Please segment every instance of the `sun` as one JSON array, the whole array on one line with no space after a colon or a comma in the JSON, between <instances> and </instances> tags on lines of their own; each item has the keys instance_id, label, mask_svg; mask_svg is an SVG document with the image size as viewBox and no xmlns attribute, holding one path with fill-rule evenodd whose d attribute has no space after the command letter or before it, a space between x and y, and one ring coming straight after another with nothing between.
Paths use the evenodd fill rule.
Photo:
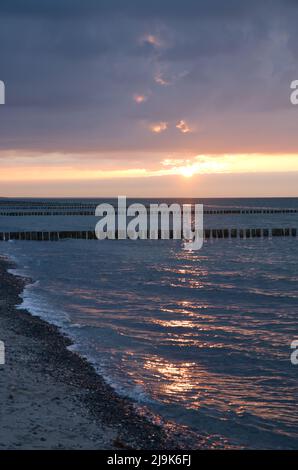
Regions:
<instances>
[{"instance_id":1,"label":"sun","mask_svg":"<svg viewBox=\"0 0 298 470\"><path fill-rule=\"evenodd\" d=\"M181 175L187 178L189 178L193 176L196 172L196 168L193 167L195 166L185 166L180 168Z\"/></svg>"}]
</instances>

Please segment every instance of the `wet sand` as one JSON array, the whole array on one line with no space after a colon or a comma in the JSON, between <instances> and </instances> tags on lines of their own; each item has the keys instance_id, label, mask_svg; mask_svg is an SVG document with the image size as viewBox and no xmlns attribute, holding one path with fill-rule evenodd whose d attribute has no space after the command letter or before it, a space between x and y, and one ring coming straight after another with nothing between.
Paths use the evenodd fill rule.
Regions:
<instances>
[{"instance_id":1,"label":"wet sand","mask_svg":"<svg viewBox=\"0 0 298 470\"><path fill-rule=\"evenodd\" d=\"M29 314L26 310L15 309L21 302L19 295L24 288L25 279L7 273L7 269L13 266L6 260L0 257L0 340L5 342L6 358L6 365L0 365L0 449L179 449L226 447L224 443L206 436L199 437L182 427L167 423L162 427L136 412L132 402L128 399L120 397L94 370L92 366L83 358L66 348L71 345L71 341L60 333L57 327Z\"/></svg>"}]
</instances>

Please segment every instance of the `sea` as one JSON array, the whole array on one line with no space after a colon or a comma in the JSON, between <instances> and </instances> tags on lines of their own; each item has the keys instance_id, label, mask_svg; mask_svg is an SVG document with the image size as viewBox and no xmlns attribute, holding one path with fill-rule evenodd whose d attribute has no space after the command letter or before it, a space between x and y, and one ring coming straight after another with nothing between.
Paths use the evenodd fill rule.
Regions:
<instances>
[{"instance_id":1,"label":"sea","mask_svg":"<svg viewBox=\"0 0 298 470\"><path fill-rule=\"evenodd\" d=\"M182 240L98 240L20 241L0 242L0 254L10 257L16 263L12 273L32 279L23 292L21 307L57 326L73 340L72 349L89 360L100 375L120 394L133 400L137 409L148 410L148 416L156 416L184 427L194 433L220 437L236 447L278 449L298 449L298 366L291 362L293 340L298 340L298 241L297 236L206 240L201 250L187 251ZM82 214L82 206L93 210L100 202L117 203L107 199L3 199L0 203L0 231L94 230L98 217ZM298 208L298 198L206 199L161 200L157 202L203 204L205 210L214 212L204 216L204 228L298 228L298 213L284 211ZM32 214L19 216L6 214L11 211ZM137 200L147 205L157 200ZM40 215L46 211L56 215Z\"/></svg>"}]
</instances>

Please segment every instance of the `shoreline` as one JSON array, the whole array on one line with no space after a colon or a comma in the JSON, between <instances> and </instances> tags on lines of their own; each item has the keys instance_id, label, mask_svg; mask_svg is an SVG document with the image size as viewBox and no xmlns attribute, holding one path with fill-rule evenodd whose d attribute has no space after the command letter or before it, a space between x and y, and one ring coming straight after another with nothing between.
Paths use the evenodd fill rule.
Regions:
<instances>
[{"instance_id":1,"label":"shoreline","mask_svg":"<svg viewBox=\"0 0 298 470\"><path fill-rule=\"evenodd\" d=\"M15 308L23 302L20 296L28 280L6 271L15 267L13 262L0 256L0 340L4 341L6 352L6 364L0 366L0 390L1 410L0 449L103 449L107 450L128 449L199 449L226 448L226 442L206 436L199 436L182 426L160 420L163 426L151 422L148 418L137 413L132 400L120 396L104 380L87 360L69 349L73 342L61 332L58 327L30 314L27 310Z\"/></svg>"}]
</instances>

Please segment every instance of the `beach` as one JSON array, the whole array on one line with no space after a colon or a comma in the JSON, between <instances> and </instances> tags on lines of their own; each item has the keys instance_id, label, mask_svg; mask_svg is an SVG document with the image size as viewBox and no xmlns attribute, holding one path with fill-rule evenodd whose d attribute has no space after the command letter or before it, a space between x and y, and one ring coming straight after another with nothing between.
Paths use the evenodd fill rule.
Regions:
<instances>
[{"instance_id":1,"label":"beach","mask_svg":"<svg viewBox=\"0 0 298 470\"><path fill-rule=\"evenodd\" d=\"M37 317L32 316L26 311L14 307L21 303L20 295L26 280L8 273L7 269L13 267L7 260L0 257L0 340L5 342L6 356L6 364L0 366L0 394L1 408L0 449L149 449L164 448L168 449L193 447L206 448L213 447L214 443L207 438L184 435L183 428L176 428L169 423L162 428L136 413L132 402L119 396L108 386L87 361L67 349L71 342L58 331L57 327L49 324Z\"/></svg>"},{"instance_id":2,"label":"beach","mask_svg":"<svg viewBox=\"0 0 298 470\"><path fill-rule=\"evenodd\" d=\"M297 236L257 236L259 226L271 233L276 227L297 229L297 199L237 200L205 201L205 228L211 232L250 228L251 238L206 238L202 250L187 252L179 240L124 240L60 239L56 241L33 241L24 236L9 240L8 233L55 230L59 232L70 229L91 231L95 224L94 218L81 214L81 207L86 201L50 200L2 202L2 211L14 214L1 217L1 228L7 241L1 241L0 304L0 341L6 344L6 366L0 366L2 400L0 442L3 448L166 449L254 448L297 449L297 370L290 361L291 343L297 336ZM38 215L54 206L58 215ZM88 204L96 205L100 200L90 200ZM76 215L68 216L70 206Z\"/></svg>"}]
</instances>

